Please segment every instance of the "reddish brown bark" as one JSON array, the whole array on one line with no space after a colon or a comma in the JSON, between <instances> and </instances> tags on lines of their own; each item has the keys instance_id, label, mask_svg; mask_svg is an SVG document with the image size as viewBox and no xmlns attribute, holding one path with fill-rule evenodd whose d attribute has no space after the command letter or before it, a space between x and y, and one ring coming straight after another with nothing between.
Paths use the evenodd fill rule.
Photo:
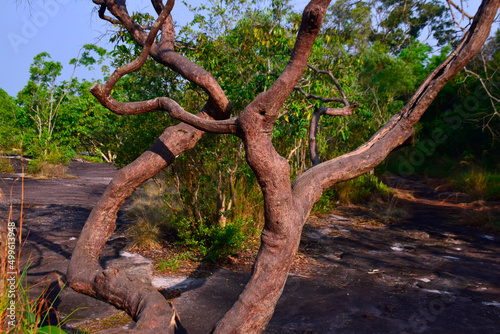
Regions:
<instances>
[{"instance_id":1,"label":"reddish brown bark","mask_svg":"<svg viewBox=\"0 0 500 334\"><path fill-rule=\"evenodd\" d=\"M288 64L282 74L268 91L260 94L238 117L230 120L217 121L228 116L230 105L220 87L210 74L173 51L173 27L170 15L163 21L160 41L154 44L142 27L135 23L128 14L124 2L99 0L93 1L101 6L100 16L109 21L118 20L155 60L169 67L201 87L208 95L208 101L203 111L196 116L187 113L174 101L167 98L158 98L148 101L129 103L116 102L110 95L111 89L118 78L136 65L120 69L105 86L94 86L92 90L101 103L113 111L122 114L132 114L157 109L166 110L174 117L188 123L168 128L153 147L130 165L119 171L92 212L77 243L68 272L68 280L75 290L104 299L124 309L137 320L136 332L144 333L156 331L170 333L175 329L172 320L176 313L153 288L131 280L112 270L103 271L98 261L105 243L115 228L116 213L127 197L141 184L173 161L177 155L192 147L205 131L237 134L244 143L247 161L256 176L264 196L265 224L262 234L261 245L250 280L234 305L214 328L214 333L259 333L264 330L272 315L285 283L300 240L301 230L312 207L325 189L336 183L356 177L374 168L395 148L402 144L412 135L413 127L444 85L468 63L485 42L498 9L500 0L484 0L463 40L446 60L424 82L405 107L365 144L352 152L312 167L290 184L290 170L287 161L277 153L272 144L271 133L281 107L303 73L311 47L318 34L329 0L312 0L305 9L296 44ZM152 1L154 8L161 16L168 4L164 7L159 1ZM110 11L115 18L105 17L106 10Z\"/></svg>"}]
</instances>

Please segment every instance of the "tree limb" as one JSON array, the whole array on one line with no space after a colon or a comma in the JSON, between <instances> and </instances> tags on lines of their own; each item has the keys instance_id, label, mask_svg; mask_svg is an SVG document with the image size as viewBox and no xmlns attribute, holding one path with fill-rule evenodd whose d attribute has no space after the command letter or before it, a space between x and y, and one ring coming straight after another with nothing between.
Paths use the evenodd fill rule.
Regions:
<instances>
[{"instance_id":1,"label":"tree limb","mask_svg":"<svg viewBox=\"0 0 500 334\"><path fill-rule=\"evenodd\" d=\"M150 55L153 59L178 73L186 79L203 89L207 94L209 98L207 105L203 108L204 112L211 114L214 118L219 119L227 118L231 111L231 105L223 91L215 79L204 69L173 50L174 35L172 19L169 16L165 21L162 30L162 37L159 44L153 44L151 48ZM108 10L119 19L121 23L127 30L138 44L144 47L147 36L144 30L136 22L132 20L128 13L125 5L118 5L115 0L103 0L107 5Z\"/></svg>"},{"instance_id":2,"label":"tree limb","mask_svg":"<svg viewBox=\"0 0 500 334\"><path fill-rule=\"evenodd\" d=\"M320 163L317 147L317 132L321 115L338 116L348 116L352 115L353 110L357 108L358 103L350 105L344 92L341 87L341 85L330 70L320 70L307 63L307 67L317 73L328 75L333 82L342 98L337 98L335 97L326 99L315 95L306 93L299 87L295 87L295 89L302 93L307 98L317 99L324 103L329 102L336 102L343 103L345 107L343 108L316 108L311 118L309 132L309 147L310 155L313 166L314 166Z\"/></svg>"},{"instance_id":3,"label":"tree limb","mask_svg":"<svg viewBox=\"0 0 500 334\"><path fill-rule=\"evenodd\" d=\"M311 0L304 10L301 23L293 51L287 65L282 73L268 91L261 93L248 107L257 106L258 112L263 112L274 121L279 116L279 110L296 85L304 70L313 44L320 30L326 10L331 0ZM267 110L260 110L265 105Z\"/></svg>"},{"instance_id":4,"label":"tree limb","mask_svg":"<svg viewBox=\"0 0 500 334\"><path fill-rule=\"evenodd\" d=\"M294 197L303 199L306 203L304 215L308 214L314 202L318 200L322 192L333 184L360 176L376 166L395 148L403 144L412 133L412 129L425 111L445 84L465 66L480 50L490 33L491 25L494 20L500 4L500 0L483 0L469 29L459 44L446 60L431 73L399 113L393 116L384 127L379 130L370 140L354 151L318 165L311 168L298 177L293 183L293 191Z\"/></svg>"},{"instance_id":5,"label":"tree limb","mask_svg":"<svg viewBox=\"0 0 500 334\"><path fill-rule=\"evenodd\" d=\"M358 103L341 108L318 108L314 111L310 121L309 136L309 145L310 155L313 166L317 165L321 162L319 158L317 147L317 131L320 117L324 114L331 116L351 116L354 109L357 109Z\"/></svg>"},{"instance_id":6,"label":"tree limb","mask_svg":"<svg viewBox=\"0 0 500 334\"><path fill-rule=\"evenodd\" d=\"M91 87L91 91L96 98L106 107L117 114L128 115L138 114L160 109L168 112L172 117L191 125L200 130L208 132L219 133L229 133L236 134L236 120L213 121L200 118L189 113L171 99L163 97L145 101L131 102L120 102L111 97L111 92L118 81L123 76L139 69L146 61L156 36L160 28L169 16L174 4L175 0L169 0L162 10L146 39L140 56L129 63L117 68L109 78L104 85L95 84Z\"/></svg>"}]
</instances>

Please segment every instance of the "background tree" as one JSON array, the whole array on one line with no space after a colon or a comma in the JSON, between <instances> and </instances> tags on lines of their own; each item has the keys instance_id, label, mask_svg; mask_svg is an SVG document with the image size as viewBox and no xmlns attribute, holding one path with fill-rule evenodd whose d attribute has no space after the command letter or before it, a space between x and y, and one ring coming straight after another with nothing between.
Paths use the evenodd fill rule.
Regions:
<instances>
[{"instance_id":1,"label":"background tree","mask_svg":"<svg viewBox=\"0 0 500 334\"><path fill-rule=\"evenodd\" d=\"M113 269L103 270L99 264L100 253L115 227L116 212L130 194L143 182L174 161L175 157L194 146L204 132L229 134L240 138L244 146L246 161L252 169L263 193L265 222L261 239L261 245L250 280L234 305L218 323L214 333L261 333L270 319L283 288L300 239L301 230L312 207L324 190L336 183L356 177L374 168L395 148L405 142L412 133L414 126L442 88L466 65L479 50L488 37L491 25L496 15L500 0L484 0L469 30L448 58L427 77L405 105L368 141L355 150L317 165L302 173L290 185L291 173L287 159L279 155L273 145L272 131L287 98L294 90L306 67L311 50L315 44L329 1L313 0L305 8L293 50L285 67L277 68L278 76L271 86L256 89L257 96L242 109L235 109L236 117L229 118L233 110L221 86L208 72L175 51L173 22L170 15L173 0L164 5L158 1L151 1L159 18L147 28L132 19L124 3L111 0L93 0L99 7L100 17L114 24L121 24L143 49L140 57L117 69L103 85L94 85L90 90L104 106L118 114L128 115L160 110L184 123L167 128L155 144L132 163L120 170L89 217L73 254L68 272L68 281L76 291L103 298L124 309L137 320L135 331L143 333L156 331L173 332L175 326L172 320L175 315L171 307L159 293L149 286L135 282ZM111 96L112 89L120 79L143 65L148 56L171 69L190 84L199 86L209 98L197 116L189 113L170 97L157 97L147 100L132 102L120 102ZM155 37L161 27L161 35ZM106 15L108 10L114 17Z\"/></svg>"}]
</instances>

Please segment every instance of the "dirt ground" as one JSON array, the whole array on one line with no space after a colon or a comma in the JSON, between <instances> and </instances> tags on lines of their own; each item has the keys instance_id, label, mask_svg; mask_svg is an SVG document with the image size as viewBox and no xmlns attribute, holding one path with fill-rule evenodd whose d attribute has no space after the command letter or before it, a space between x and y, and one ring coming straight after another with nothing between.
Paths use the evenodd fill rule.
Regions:
<instances>
[{"instance_id":1,"label":"dirt ground","mask_svg":"<svg viewBox=\"0 0 500 334\"><path fill-rule=\"evenodd\" d=\"M343 207L327 215L312 216L305 226L299 252L280 301L265 333L500 333L500 237L459 223L460 218L481 207L499 206L495 203L464 204L468 199L449 192L438 181L391 177L386 181L398 191L398 198L387 205L387 217L380 215L381 210L370 207ZM27 238L24 253L31 256L30 282L51 281L53 285L63 283L66 268L77 237L88 215L115 171L112 167L101 164L73 163L68 171L78 178L45 180L25 179L25 210L24 225ZM204 278L196 284L180 289L174 304L188 333L207 333L215 323L230 307L248 279L248 265L235 266L214 271L213 275ZM62 314L68 314L72 308L86 306L90 308L79 310L73 318L88 319L104 319L118 312L114 307L64 288L55 307ZM7 220L10 201L14 203L14 220L19 222L20 182L15 175L0 174L0 188L8 199L0 203L0 218ZM105 249L103 262L115 259L127 244L123 231L129 223L120 213L117 231ZM405 218L396 218L403 212L409 213Z\"/></svg>"}]
</instances>

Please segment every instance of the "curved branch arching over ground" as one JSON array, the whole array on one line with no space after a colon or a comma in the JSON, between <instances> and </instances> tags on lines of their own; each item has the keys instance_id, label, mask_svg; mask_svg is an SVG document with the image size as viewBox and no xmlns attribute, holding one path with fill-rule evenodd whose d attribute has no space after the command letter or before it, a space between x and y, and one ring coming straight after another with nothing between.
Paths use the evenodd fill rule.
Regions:
<instances>
[{"instance_id":1,"label":"curved branch arching over ground","mask_svg":"<svg viewBox=\"0 0 500 334\"><path fill-rule=\"evenodd\" d=\"M68 271L68 281L75 290L93 296L99 297L127 311L138 322L130 333L174 333L176 329L175 312L170 304L152 287L125 277L119 270L103 270L98 261L105 243L114 231L117 212L126 199L144 182L174 161L175 157L194 146L205 131L236 134L244 143L247 162L254 171L264 196L265 221L260 247L250 280L234 305L216 325L213 333L261 333L271 318L286 281L289 269L298 248L302 228L314 203L318 200L324 190L334 184L363 174L376 166L394 149L402 144L412 135L413 127L444 85L468 63L480 49L489 35L491 25L498 10L500 0L484 0L463 40L452 53L423 83L404 108L366 143L354 151L329 161L315 165L290 184L290 169L286 160L277 153L272 144L271 133L281 107L294 88L307 65L307 58L320 29L329 0L312 0L305 9L293 52L286 68L270 89L257 96L237 118L227 120L231 106L219 85L209 73L173 50L174 31L172 17L164 15L173 1L164 6L161 2L152 0L152 4L160 18L161 39L155 44L145 30L130 18L124 1L94 0L100 7L99 15L110 22L119 21L152 58L167 66L204 90L208 96L208 102L197 116L185 112L175 101L165 98L157 98L149 101L126 103L116 102L110 94L111 81L103 86L93 86L93 93L106 107L120 114L129 114L158 109L169 111L172 116L186 122L167 129L152 147L133 162L118 172L89 217L75 248ZM115 18L104 15L107 9Z\"/></svg>"}]
</instances>

